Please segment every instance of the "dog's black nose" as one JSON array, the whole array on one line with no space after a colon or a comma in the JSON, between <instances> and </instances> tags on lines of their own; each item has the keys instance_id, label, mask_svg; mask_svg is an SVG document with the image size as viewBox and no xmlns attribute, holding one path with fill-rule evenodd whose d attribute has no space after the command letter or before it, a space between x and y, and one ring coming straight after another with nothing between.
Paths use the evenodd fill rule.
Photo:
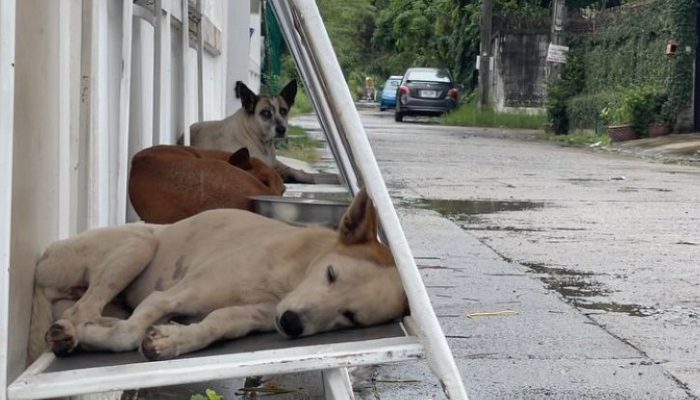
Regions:
<instances>
[{"instance_id":1,"label":"dog's black nose","mask_svg":"<svg viewBox=\"0 0 700 400\"><path fill-rule=\"evenodd\" d=\"M296 337L300 336L303 332L303 324L300 317L296 312L292 311L285 311L282 315L279 321L280 326L284 333L291 337Z\"/></svg>"},{"instance_id":2,"label":"dog's black nose","mask_svg":"<svg viewBox=\"0 0 700 400\"><path fill-rule=\"evenodd\" d=\"M285 133L286 131L286 127L282 125L277 125L275 129L278 137L282 137Z\"/></svg>"}]
</instances>

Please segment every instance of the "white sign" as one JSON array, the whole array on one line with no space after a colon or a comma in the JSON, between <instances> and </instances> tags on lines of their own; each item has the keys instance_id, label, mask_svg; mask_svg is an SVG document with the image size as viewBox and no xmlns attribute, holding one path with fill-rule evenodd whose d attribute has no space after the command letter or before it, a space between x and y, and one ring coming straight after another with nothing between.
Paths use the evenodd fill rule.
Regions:
<instances>
[{"instance_id":1,"label":"white sign","mask_svg":"<svg viewBox=\"0 0 700 400\"><path fill-rule=\"evenodd\" d=\"M550 43L548 49L546 61L550 62L557 63L566 63L567 55L569 48L568 46L556 45Z\"/></svg>"}]
</instances>

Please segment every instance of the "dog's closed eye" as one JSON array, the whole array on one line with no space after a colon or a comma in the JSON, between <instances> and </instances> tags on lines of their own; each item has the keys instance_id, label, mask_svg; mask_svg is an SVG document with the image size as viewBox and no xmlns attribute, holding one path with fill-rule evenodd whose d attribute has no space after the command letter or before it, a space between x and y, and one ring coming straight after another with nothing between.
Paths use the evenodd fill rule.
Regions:
<instances>
[{"instance_id":1,"label":"dog's closed eye","mask_svg":"<svg viewBox=\"0 0 700 400\"><path fill-rule=\"evenodd\" d=\"M328 283L331 284L335 282L337 278L337 275L332 265L329 265L327 269L327 271L326 275Z\"/></svg>"}]
</instances>

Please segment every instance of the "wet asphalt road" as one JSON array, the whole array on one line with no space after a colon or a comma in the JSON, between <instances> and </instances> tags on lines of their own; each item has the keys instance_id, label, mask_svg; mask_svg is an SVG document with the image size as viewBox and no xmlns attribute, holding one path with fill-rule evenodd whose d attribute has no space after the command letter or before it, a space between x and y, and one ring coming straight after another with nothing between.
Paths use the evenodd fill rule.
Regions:
<instances>
[{"instance_id":1,"label":"wet asphalt road","mask_svg":"<svg viewBox=\"0 0 700 400\"><path fill-rule=\"evenodd\" d=\"M471 399L700 399L700 169L533 141L536 132L437 126L425 121L394 122L391 112L362 111L363 122L436 311L449 342ZM437 381L423 362L352 370L357 400L444 399ZM294 400L323 398L319 373L266 377L266 386L291 390L289 394L274 394L275 400ZM240 398L242 379L144 391L138 398L185 398L210 387L229 398ZM303 116L292 121L320 139L322 135L315 116ZM334 170L327 149L318 167ZM478 312L501 313L493 316L470 316Z\"/></svg>"},{"instance_id":2,"label":"wet asphalt road","mask_svg":"<svg viewBox=\"0 0 700 400\"><path fill-rule=\"evenodd\" d=\"M470 395L474 399L679 399L700 398L700 168L674 165L533 141L533 132L506 132L499 130L434 126L423 121L394 122L390 112L362 111L363 121L379 164L400 213L405 230ZM359 399L443 398L436 381L423 365L405 365L355 370L355 388ZM319 135L314 117L301 117L294 122ZM470 313L508 311L498 316L468 317Z\"/></svg>"}]
</instances>

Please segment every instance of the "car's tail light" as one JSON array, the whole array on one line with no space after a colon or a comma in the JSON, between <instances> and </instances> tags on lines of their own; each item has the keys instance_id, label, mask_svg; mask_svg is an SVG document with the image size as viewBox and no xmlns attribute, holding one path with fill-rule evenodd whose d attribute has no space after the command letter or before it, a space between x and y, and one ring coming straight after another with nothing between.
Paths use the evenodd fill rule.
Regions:
<instances>
[{"instance_id":1,"label":"car's tail light","mask_svg":"<svg viewBox=\"0 0 700 400\"><path fill-rule=\"evenodd\" d=\"M410 89L406 86L401 85L399 89L400 96L399 97L399 101L400 103L405 105L408 101L408 97L410 93Z\"/></svg>"},{"instance_id":2,"label":"car's tail light","mask_svg":"<svg viewBox=\"0 0 700 400\"><path fill-rule=\"evenodd\" d=\"M451 98L455 101L458 101L459 93L457 89L455 88L453 88L448 91L447 96Z\"/></svg>"}]
</instances>

